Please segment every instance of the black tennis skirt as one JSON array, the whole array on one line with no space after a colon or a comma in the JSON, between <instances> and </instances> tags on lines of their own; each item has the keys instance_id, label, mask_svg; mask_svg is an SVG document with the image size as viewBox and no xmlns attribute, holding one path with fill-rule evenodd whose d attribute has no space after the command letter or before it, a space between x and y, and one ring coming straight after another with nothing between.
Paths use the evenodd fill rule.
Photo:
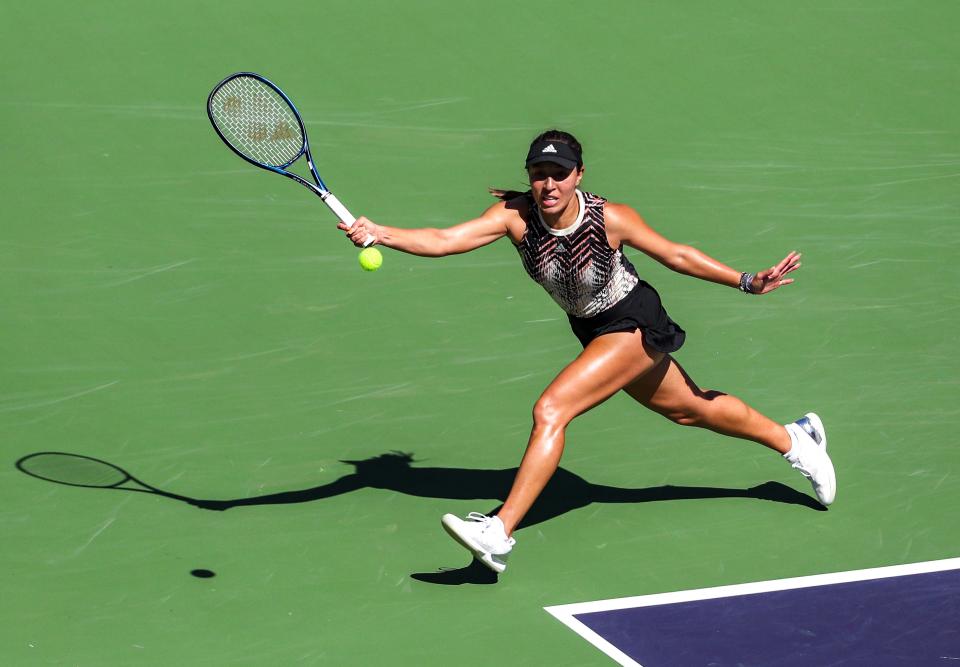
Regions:
<instances>
[{"instance_id":1,"label":"black tennis skirt","mask_svg":"<svg viewBox=\"0 0 960 667\"><path fill-rule=\"evenodd\" d=\"M609 309L589 318L580 318L568 314L571 328L584 347L596 337L608 333L640 329L643 333L645 343L656 350L667 353L676 351L684 344L686 332L670 318L663 307L659 295L654 288L641 279L629 294Z\"/></svg>"}]
</instances>

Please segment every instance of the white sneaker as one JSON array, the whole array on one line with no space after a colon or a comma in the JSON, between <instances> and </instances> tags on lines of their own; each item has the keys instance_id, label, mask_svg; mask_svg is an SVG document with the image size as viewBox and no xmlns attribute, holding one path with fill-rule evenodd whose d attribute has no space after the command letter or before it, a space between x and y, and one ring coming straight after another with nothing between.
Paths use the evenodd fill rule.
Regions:
<instances>
[{"instance_id":1,"label":"white sneaker","mask_svg":"<svg viewBox=\"0 0 960 667\"><path fill-rule=\"evenodd\" d=\"M501 520L497 516L490 517L472 511L465 521L452 514L445 514L442 518L442 524L447 533L463 546L472 552L474 557L494 572L501 573L506 569L506 560L516 540L508 538Z\"/></svg>"},{"instance_id":2,"label":"white sneaker","mask_svg":"<svg viewBox=\"0 0 960 667\"><path fill-rule=\"evenodd\" d=\"M802 475L809 479L819 501L826 506L834 502L836 491L836 479L833 464L827 452L827 440L822 421L815 413L809 413L786 427L794 446L789 453L783 455Z\"/></svg>"}]
</instances>

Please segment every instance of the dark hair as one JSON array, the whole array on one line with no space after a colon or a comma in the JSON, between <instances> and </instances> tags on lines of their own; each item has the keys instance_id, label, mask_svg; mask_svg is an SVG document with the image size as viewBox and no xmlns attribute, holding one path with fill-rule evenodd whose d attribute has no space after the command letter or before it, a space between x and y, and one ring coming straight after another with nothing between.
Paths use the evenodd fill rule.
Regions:
<instances>
[{"instance_id":1,"label":"dark hair","mask_svg":"<svg viewBox=\"0 0 960 667\"><path fill-rule=\"evenodd\" d=\"M531 147L535 144L541 141L553 141L563 143L569 145L580 157L578 161L577 170L583 170L582 147L579 141L570 133L557 129L550 129L540 134L531 141ZM525 194L530 191L523 192L514 190L495 188L489 188L490 193L494 196L504 201L508 201Z\"/></svg>"}]
</instances>

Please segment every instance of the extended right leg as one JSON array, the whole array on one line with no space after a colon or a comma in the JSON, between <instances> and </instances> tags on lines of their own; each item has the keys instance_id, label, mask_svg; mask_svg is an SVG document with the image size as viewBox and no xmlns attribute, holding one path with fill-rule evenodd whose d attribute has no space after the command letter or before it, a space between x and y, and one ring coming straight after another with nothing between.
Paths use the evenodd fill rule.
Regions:
<instances>
[{"instance_id":1,"label":"extended right leg","mask_svg":"<svg viewBox=\"0 0 960 667\"><path fill-rule=\"evenodd\" d=\"M726 435L758 442L780 453L802 474L809 479L820 502L825 505L831 504L835 498L836 486L835 474L832 462L826 452L826 437L824 428L817 414L809 413L799 420L786 426L774 422L736 397L716 391L702 391L671 356L652 372L640 377L624 389L640 403L679 424L704 428Z\"/></svg>"},{"instance_id":2,"label":"extended right leg","mask_svg":"<svg viewBox=\"0 0 960 667\"><path fill-rule=\"evenodd\" d=\"M700 427L728 436L755 441L783 454L791 449L791 439L784 426L775 422L734 396L722 392L702 390L671 356L654 371L639 378L624 389L629 395L648 408L681 425Z\"/></svg>"}]
</instances>

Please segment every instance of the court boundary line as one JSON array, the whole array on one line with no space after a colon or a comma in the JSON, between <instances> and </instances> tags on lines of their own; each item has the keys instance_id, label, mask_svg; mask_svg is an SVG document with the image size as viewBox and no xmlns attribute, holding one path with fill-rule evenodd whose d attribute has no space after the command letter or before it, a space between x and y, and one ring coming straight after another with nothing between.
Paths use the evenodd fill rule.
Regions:
<instances>
[{"instance_id":1,"label":"court boundary line","mask_svg":"<svg viewBox=\"0 0 960 667\"><path fill-rule=\"evenodd\" d=\"M952 570L960 570L960 558L945 559L780 579L687 590L550 606L544 607L547 612L575 633L624 667L644 667L634 660L576 618L580 614L674 604L695 601L772 592L881 579Z\"/></svg>"}]
</instances>

